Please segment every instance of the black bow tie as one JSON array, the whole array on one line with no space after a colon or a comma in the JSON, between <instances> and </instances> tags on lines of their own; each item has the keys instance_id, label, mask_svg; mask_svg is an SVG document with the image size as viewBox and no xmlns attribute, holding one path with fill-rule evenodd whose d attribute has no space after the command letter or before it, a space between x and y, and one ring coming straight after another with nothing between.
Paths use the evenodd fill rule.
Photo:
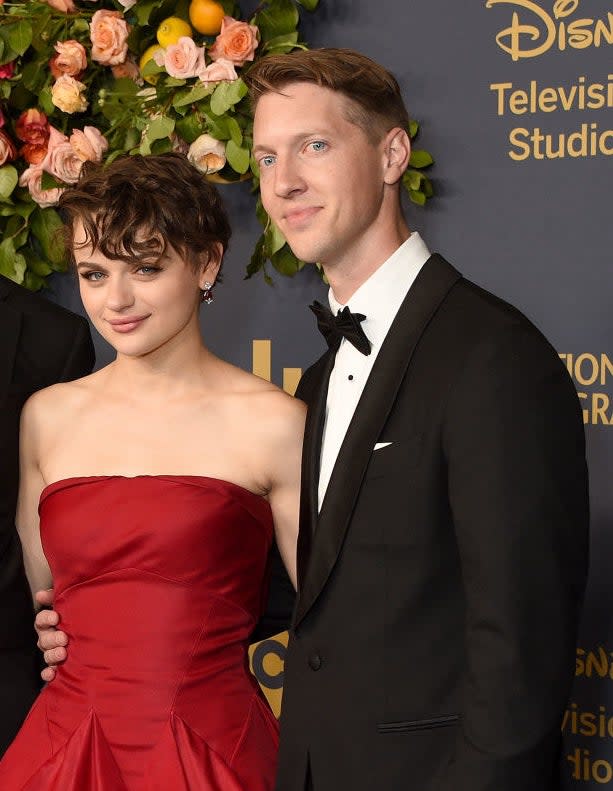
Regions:
<instances>
[{"instance_id":1,"label":"black bow tie","mask_svg":"<svg viewBox=\"0 0 613 791\"><path fill-rule=\"evenodd\" d=\"M362 354L367 355L371 354L371 344L360 324L366 317L365 315L351 312L348 307L343 308L335 317L330 309L317 301L308 307L316 315L318 328L326 340L330 348L334 351L338 350L343 336Z\"/></svg>"}]
</instances>

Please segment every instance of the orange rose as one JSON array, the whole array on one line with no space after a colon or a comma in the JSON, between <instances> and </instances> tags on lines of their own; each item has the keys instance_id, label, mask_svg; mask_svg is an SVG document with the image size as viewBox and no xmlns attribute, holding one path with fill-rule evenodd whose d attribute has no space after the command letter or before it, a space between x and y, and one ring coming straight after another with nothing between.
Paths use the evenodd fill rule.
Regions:
<instances>
[{"instance_id":1,"label":"orange rose","mask_svg":"<svg viewBox=\"0 0 613 791\"><path fill-rule=\"evenodd\" d=\"M258 44L258 27L235 19L229 16L225 16L222 23L221 30L214 43L208 50L208 54L213 61L222 58L232 61L236 66L241 66L247 61L252 61Z\"/></svg>"},{"instance_id":2,"label":"orange rose","mask_svg":"<svg viewBox=\"0 0 613 791\"><path fill-rule=\"evenodd\" d=\"M128 49L127 40L129 33L129 28L120 11L111 11L102 9L94 13L90 26L90 35L92 43L92 59L104 65L116 65L122 63L126 60Z\"/></svg>"},{"instance_id":3,"label":"orange rose","mask_svg":"<svg viewBox=\"0 0 613 791\"><path fill-rule=\"evenodd\" d=\"M47 145L38 145L30 143L26 143L20 150L20 154L28 164L32 164L36 165L41 163L44 160L47 153Z\"/></svg>"},{"instance_id":4,"label":"orange rose","mask_svg":"<svg viewBox=\"0 0 613 791\"><path fill-rule=\"evenodd\" d=\"M18 138L24 142L36 146L46 146L50 134L49 124L46 115L35 108L31 108L22 112L17 121L15 127L15 133Z\"/></svg>"}]
</instances>

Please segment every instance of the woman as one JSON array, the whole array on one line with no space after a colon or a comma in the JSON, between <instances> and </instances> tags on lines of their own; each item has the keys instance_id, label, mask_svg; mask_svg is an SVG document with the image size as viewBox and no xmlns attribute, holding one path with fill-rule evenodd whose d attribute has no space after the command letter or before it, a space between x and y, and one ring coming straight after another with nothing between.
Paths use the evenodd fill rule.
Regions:
<instances>
[{"instance_id":1,"label":"woman","mask_svg":"<svg viewBox=\"0 0 613 791\"><path fill-rule=\"evenodd\" d=\"M294 582L303 405L272 385L215 357L202 343L198 319L199 303L210 300L231 230L216 192L182 156L170 155L119 158L107 168L93 167L60 201L84 307L97 330L117 351L116 361L90 376L43 390L27 401L22 420L22 470L17 520L28 578L33 591L54 586L57 609L70 640L69 657L37 700L0 767L2 791L170 791L268 791L273 787L278 726L247 667L247 643L265 600L268 555L274 533L285 564ZM166 642L160 646L160 622Z\"/></svg>"}]
</instances>

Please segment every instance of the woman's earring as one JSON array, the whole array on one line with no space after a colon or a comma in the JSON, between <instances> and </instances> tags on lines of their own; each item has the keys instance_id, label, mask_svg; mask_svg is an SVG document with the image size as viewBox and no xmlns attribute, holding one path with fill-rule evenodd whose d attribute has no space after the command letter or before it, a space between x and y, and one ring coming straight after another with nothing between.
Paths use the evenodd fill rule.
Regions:
<instances>
[{"instance_id":1,"label":"woman's earring","mask_svg":"<svg viewBox=\"0 0 613 791\"><path fill-rule=\"evenodd\" d=\"M204 288L201 297L202 302L209 304L213 301L213 294L212 290L213 286L213 283L206 281L204 284Z\"/></svg>"}]
</instances>

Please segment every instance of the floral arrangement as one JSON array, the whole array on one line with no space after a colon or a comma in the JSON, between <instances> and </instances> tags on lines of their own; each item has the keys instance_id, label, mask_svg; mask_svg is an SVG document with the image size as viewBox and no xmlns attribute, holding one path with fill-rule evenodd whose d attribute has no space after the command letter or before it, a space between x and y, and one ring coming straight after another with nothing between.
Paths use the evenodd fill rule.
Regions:
<instances>
[{"instance_id":1,"label":"floral arrangement","mask_svg":"<svg viewBox=\"0 0 613 791\"><path fill-rule=\"evenodd\" d=\"M259 199L257 166L251 154L252 120L242 74L258 56L306 47L299 37L300 8L314 12L319 0L267 0L245 21L236 2L229 0L83 0L78 8L72 0L0 0L0 273L34 290L41 288L50 272L65 270L66 260L58 215L54 207L66 186L77 182L84 161L110 161L124 152L146 154L176 150L184 152L207 179L224 183L251 179L257 198L256 211L264 229L246 271L246 278L261 270L268 281L267 262L284 275L294 275L302 266L267 216ZM415 151L403 182L412 200L422 205L432 196L432 185L422 170L434 161L426 151ZM417 135L417 123L411 122L410 137Z\"/></svg>"}]
</instances>

